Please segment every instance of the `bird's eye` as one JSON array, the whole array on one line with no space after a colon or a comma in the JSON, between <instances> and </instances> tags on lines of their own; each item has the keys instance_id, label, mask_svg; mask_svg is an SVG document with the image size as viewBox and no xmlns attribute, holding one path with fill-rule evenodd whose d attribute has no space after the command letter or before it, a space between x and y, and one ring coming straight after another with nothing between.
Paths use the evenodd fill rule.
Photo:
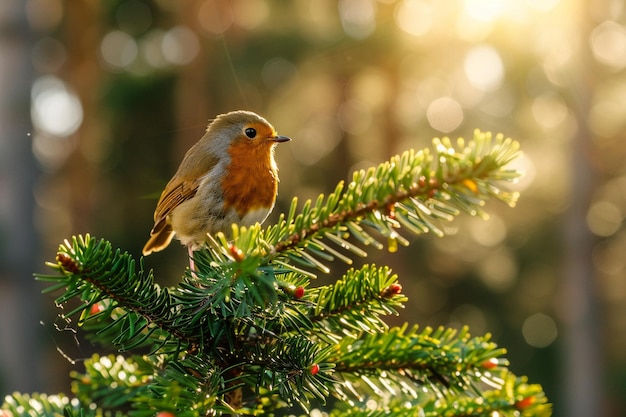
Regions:
<instances>
[{"instance_id":1,"label":"bird's eye","mask_svg":"<svg viewBox=\"0 0 626 417\"><path fill-rule=\"evenodd\" d=\"M246 128L244 132L246 135L248 137L252 139L252 138L256 137L257 133L256 129L252 128Z\"/></svg>"}]
</instances>

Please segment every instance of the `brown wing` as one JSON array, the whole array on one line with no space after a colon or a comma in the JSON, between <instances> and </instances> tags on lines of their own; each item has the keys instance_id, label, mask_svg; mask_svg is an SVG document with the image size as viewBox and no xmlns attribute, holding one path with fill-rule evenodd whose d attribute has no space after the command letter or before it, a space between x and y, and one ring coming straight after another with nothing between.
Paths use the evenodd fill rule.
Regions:
<instances>
[{"instance_id":1,"label":"brown wing","mask_svg":"<svg viewBox=\"0 0 626 417\"><path fill-rule=\"evenodd\" d=\"M171 211L185 201L195 196L198 188L203 178L217 165L219 158L207 150L205 146L208 140L208 133L187 152L175 175L166 186L158 202L154 215L155 227L161 222L165 220Z\"/></svg>"},{"instance_id":2,"label":"brown wing","mask_svg":"<svg viewBox=\"0 0 626 417\"><path fill-rule=\"evenodd\" d=\"M177 184L168 183L158 202L154 215L155 223L150 233L151 237L143 248L143 254L146 256L155 251L160 251L169 245L174 235L174 231L167 220L167 216L172 210L185 201L191 198L196 194L200 181L196 180L193 181L183 181Z\"/></svg>"},{"instance_id":3,"label":"brown wing","mask_svg":"<svg viewBox=\"0 0 626 417\"><path fill-rule=\"evenodd\" d=\"M159 223L163 222L171 211L185 201L195 196L200 182L198 178L191 181L183 181L177 184L168 184L166 187L157 204L154 215L155 225L153 232Z\"/></svg>"},{"instance_id":4,"label":"brown wing","mask_svg":"<svg viewBox=\"0 0 626 417\"><path fill-rule=\"evenodd\" d=\"M188 150L175 175L166 186L158 202L154 215L154 226L151 232L151 236L144 248L144 254L164 249L171 241L175 233L168 221L168 215L181 204L194 197L202 180L218 163L219 159L207 146L210 136L208 130L203 137L193 146Z\"/></svg>"}]
</instances>

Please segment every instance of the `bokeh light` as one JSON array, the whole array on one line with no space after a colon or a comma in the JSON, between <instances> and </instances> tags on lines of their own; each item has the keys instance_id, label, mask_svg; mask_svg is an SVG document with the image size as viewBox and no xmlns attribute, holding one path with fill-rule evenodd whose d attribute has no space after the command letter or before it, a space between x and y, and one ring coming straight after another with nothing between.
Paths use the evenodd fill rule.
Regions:
<instances>
[{"instance_id":1,"label":"bokeh light","mask_svg":"<svg viewBox=\"0 0 626 417\"><path fill-rule=\"evenodd\" d=\"M395 17L398 27L405 32L412 35L417 36L423 35L429 31L435 23L431 4L428 2L420 0L403 0L398 5L395 12Z\"/></svg>"},{"instance_id":2,"label":"bokeh light","mask_svg":"<svg viewBox=\"0 0 626 417\"><path fill-rule=\"evenodd\" d=\"M189 63L199 54L200 46L197 35L188 28L184 26L177 26L168 30L164 35L162 41L162 50L164 58L169 62L176 65L184 65Z\"/></svg>"},{"instance_id":3,"label":"bokeh light","mask_svg":"<svg viewBox=\"0 0 626 417\"><path fill-rule=\"evenodd\" d=\"M504 75L504 65L497 50L489 45L480 45L471 49L467 54L464 61L464 69L467 77L471 84L477 88L487 91L496 90L502 82Z\"/></svg>"},{"instance_id":4,"label":"bokeh light","mask_svg":"<svg viewBox=\"0 0 626 417\"><path fill-rule=\"evenodd\" d=\"M592 204L587 213L587 223L592 232L597 235L606 237L611 235L618 231L622 226L624 217L619 208L609 201L599 201Z\"/></svg>"},{"instance_id":5,"label":"bokeh light","mask_svg":"<svg viewBox=\"0 0 626 417\"><path fill-rule=\"evenodd\" d=\"M448 133L458 128L463 121L464 117L463 110L458 102L450 97L440 97L429 104L427 111L427 118L432 128L444 133Z\"/></svg>"},{"instance_id":6,"label":"bokeh light","mask_svg":"<svg viewBox=\"0 0 626 417\"><path fill-rule=\"evenodd\" d=\"M469 231L473 239L478 243L484 246L493 247L498 245L505 241L507 232L505 223L496 213L489 215L489 219L473 218L468 221Z\"/></svg>"},{"instance_id":7,"label":"bokeh light","mask_svg":"<svg viewBox=\"0 0 626 417\"><path fill-rule=\"evenodd\" d=\"M231 7L229 7L223 2L215 0L210 0L202 3L198 11L198 21L203 29L210 34L214 35L218 35L223 33L230 28L233 23L234 17Z\"/></svg>"},{"instance_id":8,"label":"bokeh light","mask_svg":"<svg viewBox=\"0 0 626 417\"><path fill-rule=\"evenodd\" d=\"M522 331L524 338L528 344L534 347L541 348L548 346L555 341L558 335L558 331L556 323L552 317L542 313L537 313L527 317L522 326Z\"/></svg>"},{"instance_id":9,"label":"bokeh light","mask_svg":"<svg viewBox=\"0 0 626 417\"><path fill-rule=\"evenodd\" d=\"M507 6L512 2L505 0L464 0L464 7L465 11L470 17L480 21L487 22L495 20L507 11Z\"/></svg>"},{"instance_id":10,"label":"bokeh light","mask_svg":"<svg viewBox=\"0 0 626 417\"><path fill-rule=\"evenodd\" d=\"M137 57L138 53L138 46L136 40L128 34L119 30L115 30L106 34L103 38L101 43L100 50L104 62L114 69L123 69L129 67Z\"/></svg>"},{"instance_id":11,"label":"bokeh light","mask_svg":"<svg viewBox=\"0 0 626 417\"><path fill-rule=\"evenodd\" d=\"M31 115L34 126L43 132L60 137L66 137L76 132L83 119L83 112L81 103L75 93L60 79L52 76L43 76L36 80L33 84L31 91L32 102Z\"/></svg>"},{"instance_id":12,"label":"bokeh light","mask_svg":"<svg viewBox=\"0 0 626 417\"><path fill-rule=\"evenodd\" d=\"M568 112L567 106L562 98L552 92L546 92L541 94L533 100L532 109L533 116L542 127L546 129L554 129L558 127L567 120Z\"/></svg>"},{"instance_id":13,"label":"bokeh light","mask_svg":"<svg viewBox=\"0 0 626 417\"><path fill-rule=\"evenodd\" d=\"M339 0L338 5L339 13L344 30L347 35L356 39L363 39L372 34L376 26L375 18L376 16L376 3L372 0Z\"/></svg>"},{"instance_id":14,"label":"bokeh light","mask_svg":"<svg viewBox=\"0 0 626 417\"><path fill-rule=\"evenodd\" d=\"M53 73L60 69L66 62L67 58L67 51L64 44L60 41L51 37L44 37L36 42L33 48L31 56L34 68L41 73Z\"/></svg>"},{"instance_id":15,"label":"bokeh light","mask_svg":"<svg viewBox=\"0 0 626 417\"><path fill-rule=\"evenodd\" d=\"M592 52L597 61L613 68L617 70L623 68L626 64L626 28L616 22L610 21L604 21L591 32L589 43L590 42Z\"/></svg>"},{"instance_id":16,"label":"bokeh light","mask_svg":"<svg viewBox=\"0 0 626 417\"><path fill-rule=\"evenodd\" d=\"M139 42L139 52L143 60L150 66L154 68L164 68L171 64L165 58L162 46L163 45L165 33L159 29L154 29L149 31L145 36L143 36Z\"/></svg>"}]
</instances>

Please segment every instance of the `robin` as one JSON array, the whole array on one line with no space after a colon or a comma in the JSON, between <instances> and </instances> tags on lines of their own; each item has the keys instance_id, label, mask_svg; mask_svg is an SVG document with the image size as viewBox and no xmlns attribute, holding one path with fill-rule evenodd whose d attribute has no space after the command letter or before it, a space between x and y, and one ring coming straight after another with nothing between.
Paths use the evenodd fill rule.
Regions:
<instances>
[{"instance_id":1,"label":"robin","mask_svg":"<svg viewBox=\"0 0 626 417\"><path fill-rule=\"evenodd\" d=\"M191 269L194 269L192 255L206 240L207 233L227 232L233 223L241 225L250 225L263 222L272 210L276 199L278 183L278 171L274 156L276 144L292 140L285 136L279 136L273 126L261 116L249 111L234 111L216 117L208 126L205 135L188 150L177 171L168 183L161 195L154 213L154 225L142 252L146 256L167 247L175 236L188 248Z\"/></svg>"}]
</instances>

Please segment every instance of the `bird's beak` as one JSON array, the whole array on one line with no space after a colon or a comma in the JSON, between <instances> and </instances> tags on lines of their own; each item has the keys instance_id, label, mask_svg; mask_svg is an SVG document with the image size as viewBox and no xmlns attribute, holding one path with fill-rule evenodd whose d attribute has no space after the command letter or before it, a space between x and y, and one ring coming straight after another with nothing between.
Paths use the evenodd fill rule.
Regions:
<instances>
[{"instance_id":1,"label":"bird's beak","mask_svg":"<svg viewBox=\"0 0 626 417\"><path fill-rule=\"evenodd\" d=\"M278 143L290 141L291 139L291 138L284 136L276 136L271 139L271 140Z\"/></svg>"}]
</instances>

